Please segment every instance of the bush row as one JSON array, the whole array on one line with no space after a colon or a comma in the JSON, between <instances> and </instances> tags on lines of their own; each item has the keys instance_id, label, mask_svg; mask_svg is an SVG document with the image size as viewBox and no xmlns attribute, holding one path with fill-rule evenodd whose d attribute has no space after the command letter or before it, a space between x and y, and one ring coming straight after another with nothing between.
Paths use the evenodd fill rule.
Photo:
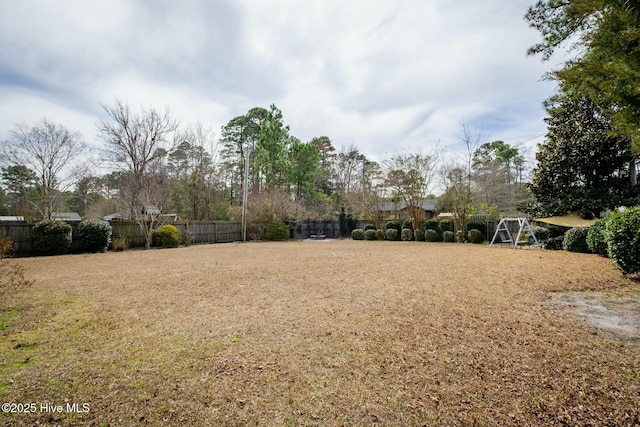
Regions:
<instances>
[{"instance_id":1,"label":"bush row","mask_svg":"<svg viewBox=\"0 0 640 427\"><path fill-rule=\"evenodd\" d=\"M574 228L567 231L563 241L563 248L568 251L599 254L613 259L624 274L631 274L640 272L640 206L620 212L616 212L607 218L598 220L592 227Z\"/></svg>"},{"instance_id":2,"label":"bush row","mask_svg":"<svg viewBox=\"0 0 640 427\"><path fill-rule=\"evenodd\" d=\"M34 250L41 255L58 255L67 253L70 251L72 240L72 227L65 222L53 220L44 220L34 225ZM103 252L107 250L110 240L112 230L109 222L98 220L88 219L79 223L78 228L78 237L81 249L88 252Z\"/></svg>"},{"instance_id":3,"label":"bush row","mask_svg":"<svg viewBox=\"0 0 640 427\"><path fill-rule=\"evenodd\" d=\"M452 242L456 241L463 242L481 243L485 241L486 226L484 222L480 221L470 222L465 228L466 231L458 231L457 236L453 231L453 223L448 220L439 220L432 219L424 221L421 225L421 228L414 230L411 226L411 221L388 221L384 230L381 229L375 230L374 226L370 224L365 225L364 229L353 229L351 236L353 240L388 240L403 241Z\"/></svg>"},{"instance_id":4,"label":"bush row","mask_svg":"<svg viewBox=\"0 0 640 427\"><path fill-rule=\"evenodd\" d=\"M34 251L40 255L57 255L69 253L73 239L72 227L63 221L51 220L44 220L34 225ZM94 219L89 219L79 222L77 229L77 237L80 249L85 252L106 252L111 243L112 227L108 222ZM166 224L154 231L153 240L154 245L167 248L178 247L182 241L182 237L178 229L174 225ZM286 237L288 238L288 227L278 227L279 224L274 224L273 228L268 230L273 238L281 237L284 233L282 228L286 228ZM126 239L115 237L113 241L114 250L124 250L126 246Z\"/></svg>"}]
</instances>

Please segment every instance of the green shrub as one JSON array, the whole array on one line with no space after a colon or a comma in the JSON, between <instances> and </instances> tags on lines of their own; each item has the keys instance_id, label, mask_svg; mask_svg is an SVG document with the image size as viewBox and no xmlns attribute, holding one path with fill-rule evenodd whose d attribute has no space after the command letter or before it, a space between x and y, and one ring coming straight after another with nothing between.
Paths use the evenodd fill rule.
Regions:
<instances>
[{"instance_id":1,"label":"green shrub","mask_svg":"<svg viewBox=\"0 0 640 427\"><path fill-rule=\"evenodd\" d=\"M456 237L456 242L461 243L463 243L467 241L467 237L465 232L463 230L459 230L455 233Z\"/></svg>"},{"instance_id":2,"label":"green shrub","mask_svg":"<svg viewBox=\"0 0 640 427\"><path fill-rule=\"evenodd\" d=\"M364 235L366 240L368 240L373 241L371 240L376 240L377 234L376 230L374 229L369 229L364 231Z\"/></svg>"},{"instance_id":3,"label":"green shrub","mask_svg":"<svg viewBox=\"0 0 640 427\"><path fill-rule=\"evenodd\" d=\"M364 230L362 229L354 229L351 234L352 239L355 240L364 240Z\"/></svg>"},{"instance_id":4,"label":"green shrub","mask_svg":"<svg viewBox=\"0 0 640 427\"><path fill-rule=\"evenodd\" d=\"M67 253L71 247L72 237L72 227L64 222L51 220L44 220L34 225L34 248L37 253L44 255L55 255Z\"/></svg>"},{"instance_id":5,"label":"green shrub","mask_svg":"<svg viewBox=\"0 0 640 427\"><path fill-rule=\"evenodd\" d=\"M409 229L413 231L414 229L413 224L411 220L405 220L402 224L402 229Z\"/></svg>"},{"instance_id":6,"label":"green shrub","mask_svg":"<svg viewBox=\"0 0 640 427\"><path fill-rule=\"evenodd\" d=\"M387 240L392 240L390 241L398 240L399 233L397 232L399 231L394 228L388 228L385 233L386 235Z\"/></svg>"},{"instance_id":7,"label":"green shrub","mask_svg":"<svg viewBox=\"0 0 640 427\"><path fill-rule=\"evenodd\" d=\"M399 235L402 229L402 224L398 221L388 221L385 227L386 230L391 229L396 229L398 232Z\"/></svg>"},{"instance_id":8,"label":"green shrub","mask_svg":"<svg viewBox=\"0 0 640 427\"><path fill-rule=\"evenodd\" d=\"M403 228L401 233L401 237L402 241L410 241L414 239L413 234L413 230L412 230L408 228Z\"/></svg>"},{"instance_id":9,"label":"green shrub","mask_svg":"<svg viewBox=\"0 0 640 427\"><path fill-rule=\"evenodd\" d=\"M562 245L564 250L572 252L585 253L589 253L590 251L586 241L588 231L588 227L576 227L568 230L565 234Z\"/></svg>"},{"instance_id":10,"label":"green shrub","mask_svg":"<svg viewBox=\"0 0 640 427\"><path fill-rule=\"evenodd\" d=\"M467 235L468 239L471 243L475 243L478 244L483 243L485 239L485 235L484 234L481 230L475 229L470 229Z\"/></svg>"},{"instance_id":11,"label":"green shrub","mask_svg":"<svg viewBox=\"0 0 640 427\"><path fill-rule=\"evenodd\" d=\"M540 242L544 241L550 238L551 232L548 228L534 225L535 226L532 226L533 233L535 234L536 239Z\"/></svg>"},{"instance_id":12,"label":"green shrub","mask_svg":"<svg viewBox=\"0 0 640 427\"><path fill-rule=\"evenodd\" d=\"M425 230L429 229L434 230L438 232L441 232L439 221L435 219L429 219L425 221L424 221L423 225Z\"/></svg>"},{"instance_id":13,"label":"green shrub","mask_svg":"<svg viewBox=\"0 0 640 427\"><path fill-rule=\"evenodd\" d=\"M365 232L369 230L374 230L376 229L374 225L372 224L367 224L364 226L364 230Z\"/></svg>"},{"instance_id":14,"label":"green shrub","mask_svg":"<svg viewBox=\"0 0 640 427\"><path fill-rule=\"evenodd\" d=\"M425 232L425 240L428 242L436 242L441 240L439 235L437 231L432 229L426 229Z\"/></svg>"},{"instance_id":15,"label":"green shrub","mask_svg":"<svg viewBox=\"0 0 640 427\"><path fill-rule=\"evenodd\" d=\"M78 225L78 236L82 250L90 252L105 252L109 246L112 229L111 225L106 221L91 219L81 221Z\"/></svg>"},{"instance_id":16,"label":"green shrub","mask_svg":"<svg viewBox=\"0 0 640 427\"><path fill-rule=\"evenodd\" d=\"M442 239L442 232L440 226L439 221L435 219L431 219L424 221L424 225L425 231L431 230L436 232L435 239L436 240L426 240L429 241L441 241ZM434 237L429 237L432 238Z\"/></svg>"},{"instance_id":17,"label":"green shrub","mask_svg":"<svg viewBox=\"0 0 640 427\"><path fill-rule=\"evenodd\" d=\"M421 229L416 229L418 230L414 230L414 236L416 241L424 241L425 239L425 234L423 230Z\"/></svg>"},{"instance_id":18,"label":"green shrub","mask_svg":"<svg viewBox=\"0 0 640 427\"><path fill-rule=\"evenodd\" d=\"M154 233L154 240L156 244L161 247L168 248L175 248L179 246L181 241L181 237L179 231L174 225L166 224L159 227Z\"/></svg>"},{"instance_id":19,"label":"green shrub","mask_svg":"<svg viewBox=\"0 0 640 427\"><path fill-rule=\"evenodd\" d=\"M271 240L269 241L278 240L288 240L290 236L289 226L281 221L272 221L266 225L265 236L265 240Z\"/></svg>"},{"instance_id":20,"label":"green shrub","mask_svg":"<svg viewBox=\"0 0 640 427\"><path fill-rule=\"evenodd\" d=\"M378 229L377 231L376 229L376 236L377 240L381 240L379 241L385 240L385 233L382 229Z\"/></svg>"},{"instance_id":21,"label":"green shrub","mask_svg":"<svg viewBox=\"0 0 640 427\"><path fill-rule=\"evenodd\" d=\"M439 225L440 229L444 234L445 231L449 231L453 232L453 222L445 219L446 220L443 220L439 221Z\"/></svg>"},{"instance_id":22,"label":"green shrub","mask_svg":"<svg viewBox=\"0 0 640 427\"><path fill-rule=\"evenodd\" d=\"M609 257L616 261L617 264L624 274L630 274L640 272L640 206L626 210L625 212L613 214L606 222L605 238L607 243Z\"/></svg>"},{"instance_id":23,"label":"green shrub","mask_svg":"<svg viewBox=\"0 0 640 427\"><path fill-rule=\"evenodd\" d=\"M443 241L446 242L454 242L455 239L455 235L453 231L443 231Z\"/></svg>"},{"instance_id":24,"label":"green shrub","mask_svg":"<svg viewBox=\"0 0 640 427\"><path fill-rule=\"evenodd\" d=\"M594 224L590 227L587 233L586 240L587 245L590 251L596 254L606 256L608 255L608 246L606 240L605 234L606 230L606 219L600 219Z\"/></svg>"},{"instance_id":25,"label":"green shrub","mask_svg":"<svg viewBox=\"0 0 640 427\"><path fill-rule=\"evenodd\" d=\"M484 221L476 220L473 221L470 221L466 223L465 227L465 231L468 235L469 230L475 229L481 231L484 237L486 234L486 225Z\"/></svg>"}]
</instances>

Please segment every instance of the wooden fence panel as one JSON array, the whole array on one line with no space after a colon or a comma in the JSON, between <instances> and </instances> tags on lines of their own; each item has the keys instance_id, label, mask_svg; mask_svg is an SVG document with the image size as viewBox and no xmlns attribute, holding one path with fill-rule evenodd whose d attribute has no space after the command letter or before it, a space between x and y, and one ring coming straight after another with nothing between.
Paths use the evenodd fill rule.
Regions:
<instances>
[{"instance_id":1,"label":"wooden fence panel","mask_svg":"<svg viewBox=\"0 0 640 427\"><path fill-rule=\"evenodd\" d=\"M13 241L13 250L15 255L25 255L33 252L33 243L34 239L33 234L33 229L34 223L26 222L4 222L0 224L0 235L7 237Z\"/></svg>"},{"instance_id":2,"label":"wooden fence panel","mask_svg":"<svg viewBox=\"0 0 640 427\"><path fill-rule=\"evenodd\" d=\"M232 221L215 221L215 243L223 243L237 241L242 241L242 225L240 222Z\"/></svg>"},{"instance_id":3,"label":"wooden fence panel","mask_svg":"<svg viewBox=\"0 0 640 427\"><path fill-rule=\"evenodd\" d=\"M187 223L187 228L191 235L191 243L195 244L216 243L216 222L195 221Z\"/></svg>"},{"instance_id":4,"label":"wooden fence panel","mask_svg":"<svg viewBox=\"0 0 640 427\"><path fill-rule=\"evenodd\" d=\"M145 247L145 238L142 230L136 222L130 221L111 221L112 231L112 239L124 237L127 243L127 246L131 248L136 247Z\"/></svg>"},{"instance_id":5,"label":"wooden fence panel","mask_svg":"<svg viewBox=\"0 0 640 427\"><path fill-rule=\"evenodd\" d=\"M198 221L194 222L171 222L177 228L184 240L187 230L192 234L191 243L198 244L222 243L242 240L241 222L229 221ZM33 244L34 240L33 227L36 223L24 222L1 222L0 227L0 235L5 235L13 241L14 254L18 256L28 256L34 254ZM145 238L142 230L136 222L130 221L111 221L112 231L112 238L125 237L128 247L132 248L145 246ZM72 222L72 242L71 251L76 253L81 251L80 243L77 233L77 222Z\"/></svg>"}]
</instances>

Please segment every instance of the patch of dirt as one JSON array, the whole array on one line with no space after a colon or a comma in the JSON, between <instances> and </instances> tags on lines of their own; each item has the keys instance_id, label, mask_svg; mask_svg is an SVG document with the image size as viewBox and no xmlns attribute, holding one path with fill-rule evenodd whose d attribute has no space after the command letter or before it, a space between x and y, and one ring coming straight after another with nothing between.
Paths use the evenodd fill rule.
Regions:
<instances>
[{"instance_id":1,"label":"patch of dirt","mask_svg":"<svg viewBox=\"0 0 640 427\"><path fill-rule=\"evenodd\" d=\"M580 292L560 294L554 297L553 303L568 309L580 316L597 328L604 330L624 341L640 346L640 294L633 291L618 291L616 292Z\"/></svg>"}]
</instances>

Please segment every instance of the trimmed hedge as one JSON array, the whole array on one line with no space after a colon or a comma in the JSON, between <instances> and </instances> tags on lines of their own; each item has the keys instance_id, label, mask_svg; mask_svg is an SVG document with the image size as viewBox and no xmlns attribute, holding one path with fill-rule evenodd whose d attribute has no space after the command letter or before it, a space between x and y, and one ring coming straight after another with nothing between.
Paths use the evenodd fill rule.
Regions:
<instances>
[{"instance_id":1,"label":"trimmed hedge","mask_svg":"<svg viewBox=\"0 0 640 427\"><path fill-rule=\"evenodd\" d=\"M398 240L399 233L397 232L399 231L394 228L388 228L385 233L386 235L387 240Z\"/></svg>"},{"instance_id":2,"label":"trimmed hedge","mask_svg":"<svg viewBox=\"0 0 640 427\"><path fill-rule=\"evenodd\" d=\"M453 231L450 231L446 230L448 231L443 231L443 241L449 243L454 242L455 238L455 235Z\"/></svg>"},{"instance_id":3,"label":"trimmed hedge","mask_svg":"<svg viewBox=\"0 0 640 427\"><path fill-rule=\"evenodd\" d=\"M93 219L82 220L78 225L78 236L82 250L92 252L106 252L111 240L112 228L110 224L106 221Z\"/></svg>"},{"instance_id":4,"label":"trimmed hedge","mask_svg":"<svg viewBox=\"0 0 640 427\"><path fill-rule=\"evenodd\" d=\"M376 229L374 225L372 224L367 224L364 226L364 230L365 232L369 230L374 230Z\"/></svg>"},{"instance_id":5,"label":"trimmed hedge","mask_svg":"<svg viewBox=\"0 0 640 427\"><path fill-rule=\"evenodd\" d=\"M154 233L154 239L157 245L166 248L175 248L179 246L181 241L181 237L179 232L177 228L173 225L169 224L165 224L158 228Z\"/></svg>"},{"instance_id":6,"label":"trimmed hedge","mask_svg":"<svg viewBox=\"0 0 640 427\"><path fill-rule=\"evenodd\" d=\"M609 217L606 224L605 238L607 242L609 257L616 261L617 264L624 274L630 274L640 272L640 206L625 210L627 211L621 213L618 212Z\"/></svg>"},{"instance_id":7,"label":"trimmed hedge","mask_svg":"<svg viewBox=\"0 0 640 427\"><path fill-rule=\"evenodd\" d=\"M379 241L385 240L385 233L382 229L378 229L377 231L376 229L376 236L377 240L381 240Z\"/></svg>"},{"instance_id":8,"label":"trimmed hedge","mask_svg":"<svg viewBox=\"0 0 640 427\"><path fill-rule=\"evenodd\" d=\"M563 249L571 252L586 253L590 253L586 240L589 227L576 227L568 230L565 234L562 245Z\"/></svg>"},{"instance_id":9,"label":"trimmed hedge","mask_svg":"<svg viewBox=\"0 0 640 427\"><path fill-rule=\"evenodd\" d=\"M484 221L470 221L465 224L465 231L467 235L470 230L475 229L481 231L484 237L486 234L486 225Z\"/></svg>"},{"instance_id":10,"label":"trimmed hedge","mask_svg":"<svg viewBox=\"0 0 640 427\"><path fill-rule=\"evenodd\" d=\"M409 229L413 231L414 229L413 224L411 220L405 220L402 224L402 229Z\"/></svg>"},{"instance_id":11,"label":"trimmed hedge","mask_svg":"<svg viewBox=\"0 0 640 427\"><path fill-rule=\"evenodd\" d=\"M414 230L414 236L416 241L425 241L425 232L421 229L416 229L418 230Z\"/></svg>"},{"instance_id":12,"label":"trimmed hedge","mask_svg":"<svg viewBox=\"0 0 640 427\"><path fill-rule=\"evenodd\" d=\"M463 243L467 241L466 233L462 230L458 230L455 234L455 236L456 242L461 243Z\"/></svg>"},{"instance_id":13,"label":"trimmed hedge","mask_svg":"<svg viewBox=\"0 0 640 427\"><path fill-rule=\"evenodd\" d=\"M426 229L425 232L425 240L428 242L436 242L441 240L439 234L436 230L430 229Z\"/></svg>"},{"instance_id":14,"label":"trimmed hedge","mask_svg":"<svg viewBox=\"0 0 640 427\"><path fill-rule=\"evenodd\" d=\"M443 219L445 220L440 220L439 223L440 230L444 233L445 231L449 231L453 232L453 222L449 220Z\"/></svg>"},{"instance_id":15,"label":"trimmed hedge","mask_svg":"<svg viewBox=\"0 0 640 427\"><path fill-rule=\"evenodd\" d=\"M605 234L606 228L606 219L600 219L593 225L589 229L587 233L586 240L587 245L590 251L596 254L604 256L608 256L608 247Z\"/></svg>"},{"instance_id":16,"label":"trimmed hedge","mask_svg":"<svg viewBox=\"0 0 640 427\"><path fill-rule=\"evenodd\" d=\"M402 224L398 221L388 221L385 227L386 230L391 229L395 229L400 233L402 229Z\"/></svg>"},{"instance_id":17,"label":"trimmed hedge","mask_svg":"<svg viewBox=\"0 0 640 427\"><path fill-rule=\"evenodd\" d=\"M413 230L412 230L408 228L403 228L401 234L401 239L404 241L411 241L414 239L413 236Z\"/></svg>"},{"instance_id":18,"label":"trimmed hedge","mask_svg":"<svg viewBox=\"0 0 640 427\"><path fill-rule=\"evenodd\" d=\"M480 244L484 242L485 238L484 234L481 230L475 229L470 229L467 235L468 236L468 240L472 243Z\"/></svg>"},{"instance_id":19,"label":"trimmed hedge","mask_svg":"<svg viewBox=\"0 0 640 427\"><path fill-rule=\"evenodd\" d=\"M364 240L364 230L362 229L354 229L353 231L352 229L351 238L354 240Z\"/></svg>"},{"instance_id":20,"label":"trimmed hedge","mask_svg":"<svg viewBox=\"0 0 640 427\"><path fill-rule=\"evenodd\" d=\"M532 226L533 233L535 234L536 239L540 242L544 241L550 238L551 232L548 228L534 225L535 226Z\"/></svg>"},{"instance_id":21,"label":"trimmed hedge","mask_svg":"<svg viewBox=\"0 0 640 427\"><path fill-rule=\"evenodd\" d=\"M364 235L365 239L371 241L376 240L376 237L377 233L375 229L368 229L364 231Z\"/></svg>"},{"instance_id":22,"label":"trimmed hedge","mask_svg":"<svg viewBox=\"0 0 640 427\"><path fill-rule=\"evenodd\" d=\"M36 252L42 255L60 255L68 252L71 246L72 238L72 227L64 222L51 220L44 220L34 225L34 248Z\"/></svg>"}]
</instances>

